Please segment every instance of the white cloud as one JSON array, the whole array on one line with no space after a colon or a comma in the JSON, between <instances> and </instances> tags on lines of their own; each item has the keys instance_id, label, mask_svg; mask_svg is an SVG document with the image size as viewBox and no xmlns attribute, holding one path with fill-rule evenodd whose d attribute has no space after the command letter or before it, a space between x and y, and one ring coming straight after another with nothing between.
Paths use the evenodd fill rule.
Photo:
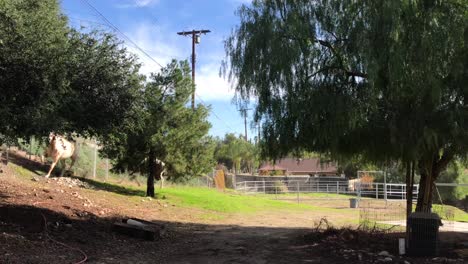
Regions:
<instances>
[{"instance_id":1,"label":"white cloud","mask_svg":"<svg viewBox=\"0 0 468 264\"><path fill-rule=\"evenodd\" d=\"M233 97L235 93L231 87L227 80L219 76L219 66L215 62L210 64L202 65L196 73L196 93L204 100L208 101L213 100L230 101Z\"/></svg>"},{"instance_id":2,"label":"white cloud","mask_svg":"<svg viewBox=\"0 0 468 264\"><path fill-rule=\"evenodd\" d=\"M152 24L148 23L144 23L132 28L132 31L126 33L138 46L164 67L173 59L181 60L186 59L190 59L190 48L187 43L186 39L182 38L174 33L175 31L169 29L161 26L156 27ZM227 80L219 76L219 68L222 55L213 51L213 53L204 54L205 64L197 63L196 76L196 93L204 101L211 101L215 100L222 101L229 101L234 97L234 92ZM128 49L139 57L139 60L142 65L140 73L148 76L153 72L158 72L161 67L136 48L131 45L130 43L126 42Z\"/></svg>"},{"instance_id":3,"label":"white cloud","mask_svg":"<svg viewBox=\"0 0 468 264\"><path fill-rule=\"evenodd\" d=\"M163 38L160 36L168 36L168 35L164 28L157 28L148 23L144 23L134 28L134 31L125 34L131 39L152 58L164 67L167 64L173 59L181 59L179 56L181 53L176 44L174 38ZM148 75L152 72L156 72L160 70L160 66L130 43L126 42L128 49L139 57L139 61L143 64L140 70L142 74Z\"/></svg>"},{"instance_id":4,"label":"white cloud","mask_svg":"<svg viewBox=\"0 0 468 264\"><path fill-rule=\"evenodd\" d=\"M157 4L160 1L158 0L135 0L136 4L140 7L148 6L149 5Z\"/></svg>"},{"instance_id":5,"label":"white cloud","mask_svg":"<svg viewBox=\"0 0 468 264\"><path fill-rule=\"evenodd\" d=\"M122 4L117 4L116 7L119 8L132 8L145 7L155 5L159 3L159 0L129 0L129 2Z\"/></svg>"}]
</instances>

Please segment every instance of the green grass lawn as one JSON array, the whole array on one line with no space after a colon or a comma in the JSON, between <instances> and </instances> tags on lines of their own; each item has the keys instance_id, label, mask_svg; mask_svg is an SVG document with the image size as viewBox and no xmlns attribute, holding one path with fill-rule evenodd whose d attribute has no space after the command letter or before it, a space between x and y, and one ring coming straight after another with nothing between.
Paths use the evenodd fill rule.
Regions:
<instances>
[{"instance_id":1,"label":"green grass lawn","mask_svg":"<svg viewBox=\"0 0 468 264\"><path fill-rule=\"evenodd\" d=\"M465 212L457 208L455 208L455 212L454 221L468 222L468 213Z\"/></svg>"},{"instance_id":2,"label":"green grass lawn","mask_svg":"<svg viewBox=\"0 0 468 264\"><path fill-rule=\"evenodd\" d=\"M448 205L433 204L433 212L437 213L442 219L455 221L464 222L468 222L468 213L467 213L462 210L452 206Z\"/></svg>"},{"instance_id":3,"label":"green grass lawn","mask_svg":"<svg viewBox=\"0 0 468 264\"><path fill-rule=\"evenodd\" d=\"M10 162L8 165L14 172L16 176L19 176L25 178L31 178L36 175L31 171L23 167L22 167Z\"/></svg>"},{"instance_id":4,"label":"green grass lawn","mask_svg":"<svg viewBox=\"0 0 468 264\"><path fill-rule=\"evenodd\" d=\"M171 187L159 191L158 197L165 197L175 205L193 207L220 212L231 213L253 213L258 211L279 210L312 210L327 211L326 209L305 204L299 204L282 201L273 200L265 197L241 195L229 190L223 192L213 189L198 187Z\"/></svg>"}]
</instances>

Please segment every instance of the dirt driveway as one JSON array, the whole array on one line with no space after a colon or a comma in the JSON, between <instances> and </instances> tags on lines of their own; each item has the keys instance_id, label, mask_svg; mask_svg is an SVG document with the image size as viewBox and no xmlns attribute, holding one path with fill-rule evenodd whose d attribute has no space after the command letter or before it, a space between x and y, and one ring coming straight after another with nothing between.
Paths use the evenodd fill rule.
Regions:
<instances>
[{"instance_id":1,"label":"dirt driveway","mask_svg":"<svg viewBox=\"0 0 468 264\"><path fill-rule=\"evenodd\" d=\"M300 244L301 236L310 230L255 227L250 228L242 227L222 227L206 226L196 230L190 231L190 238L186 239L183 243L175 243L170 246L174 249L167 257L167 263L184 264L221 263L315 263L340 263L330 259L326 261L316 254L311 254L308 247Z\"/></svg>"}]
</instances>

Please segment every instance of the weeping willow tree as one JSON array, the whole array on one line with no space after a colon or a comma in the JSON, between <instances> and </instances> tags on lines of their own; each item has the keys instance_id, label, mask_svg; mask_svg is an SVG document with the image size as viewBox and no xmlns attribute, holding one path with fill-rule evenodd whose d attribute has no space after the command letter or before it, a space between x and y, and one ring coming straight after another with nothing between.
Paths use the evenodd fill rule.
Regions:
<instances>
[{"instance_id":1,"label":"weeping willow tree","mask_svg":"<svg viewBox=\"0 0 468 264\"><path fill-rule=\"evenodd\" d=\"M464 0L443 0L348 1L334 0L264 0L241 6L237 13L241 21L225 42L226 58L222 66L224 73L233 83L240 101L258 98L255 119L263 121L263 154L272 157L284 156L293 151L315 151L329 154L334 157L360 156L374 162L399 161L407 165L407 178L415 170L421 175L419 196L416 210L427 212L431 210L433 183L454 157L466 155L468 148L468 48L468 3Z\"/></svg>"}]
</instances>

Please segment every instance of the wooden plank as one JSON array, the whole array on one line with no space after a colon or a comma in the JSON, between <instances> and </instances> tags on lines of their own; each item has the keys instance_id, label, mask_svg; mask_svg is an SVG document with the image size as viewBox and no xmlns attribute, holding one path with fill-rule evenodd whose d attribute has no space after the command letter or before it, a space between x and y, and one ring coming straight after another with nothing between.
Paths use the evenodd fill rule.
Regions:
<instances>
[{"instance_id":1,"label":"wooden plank","mask_svg":"<svg viewBox=\"0 0 468 264\"><path fill-rule=\"evenodd\" d=\"M151 241L161 238L164 232L164 227L156 225L150 222L144 221L152 224L145 224L141 226L135 225L131 225L124 222L115 222L113 226L113 230L118 233L133 237Z\"/></svg>"}]
</instances>

